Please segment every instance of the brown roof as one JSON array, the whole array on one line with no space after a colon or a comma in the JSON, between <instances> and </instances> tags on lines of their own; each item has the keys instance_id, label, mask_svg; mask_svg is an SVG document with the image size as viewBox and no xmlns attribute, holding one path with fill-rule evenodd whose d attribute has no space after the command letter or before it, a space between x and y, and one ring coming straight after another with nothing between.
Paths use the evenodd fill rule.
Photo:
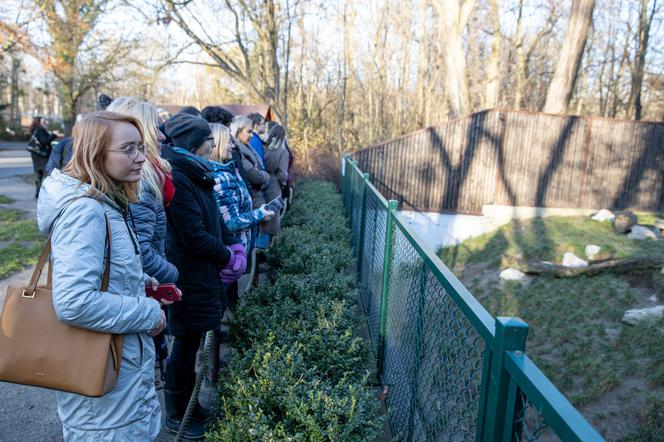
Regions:
<instances>
[{"instance_id":1,"label":"brown roof","mask_svg":"<svg viewBox=\"0 0 664 442\"><path fill-rule=\"evenodd\" d=\"M234 116L241 115L247 115L251 113L258 113L264 117L268 121L275 121L277 120L276 116L269 105L265 104L254 105L234 104L217 104L214 106L220 106L231 112ZM174 115L180 111L184 106L176 105L158 105L157 107L161 114L162 110L167 112L171 115Z\"/></svg>"}]
</instances>

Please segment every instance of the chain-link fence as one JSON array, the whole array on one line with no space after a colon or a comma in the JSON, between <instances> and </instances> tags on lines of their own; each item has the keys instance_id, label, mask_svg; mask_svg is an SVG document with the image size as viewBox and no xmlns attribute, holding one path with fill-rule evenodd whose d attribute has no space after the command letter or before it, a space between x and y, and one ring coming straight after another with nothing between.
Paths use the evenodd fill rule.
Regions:
<instances>
[{"instance_id":1,"label":"chain-link fence","mask_svg":"<svg viewBox=\"0 0 664 442\"><path fill-rule=\"evenodd\" d=\"M378 354L378 348L380 329L380 315L385 257L384 257L387 222L387 202L376 192L367 192L365 196L364 223L362 234L361 254L359 261L359 284L362 305L367 316L367 321L373 347L374 353Z\"/></svg>"},{"instance_id":2,"label":"chain-link fence","mask_svg":"<svg viewBox=\"0 0 664 442\"><path fill-rule=\"evenodd\" d=\"M352 242L355 249L361 303L367 317L372 347L377 359L379 376L387 392L386 400L393 435L403 441L498 441L603 440L600 436L524 354L527 325L518 318L493 318L444 265L400 219L396 211L396 202L387 202L370 182L370 177L360 171L355 163L345 156L342 168L342 193L351 224Z\"/></svg>"}]
</instances>

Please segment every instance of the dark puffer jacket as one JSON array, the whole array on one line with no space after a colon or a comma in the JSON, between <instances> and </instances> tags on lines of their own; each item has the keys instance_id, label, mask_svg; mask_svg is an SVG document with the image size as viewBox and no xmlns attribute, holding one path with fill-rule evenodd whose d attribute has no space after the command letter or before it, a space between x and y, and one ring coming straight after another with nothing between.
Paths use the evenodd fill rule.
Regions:
<instances>
[{"instance_id":1,"label":"dark puffer jacket","mask_svg":"<svg viewBox=\"0 0 664 442\"><path fill-rule=\"evenodd\" d=\"M144 272L155 279L160 283L176 283L178 279L178 270L173 264L167 261L165 256L166 224L166 215L162 204L150 190L144 189L141 193L140 202L129 206L130 218L139 241L143 267Z\"/></svg>"},{"instance_id":2,"label":"dark puffer jacket","mask_svg":"<svg viewBox=\"0 0 664 442\"><path fill-rule=\"evenodd\" d=\"M232 237L223 223L213 193L214 180L209 175L208 162L190 153L184 153L182 149L175 148L174 154L171 158L173 184L176 190L175 195L166 211L168 227L166 246L166 257L179 269L178 287L183 291L183 298L169 307L169 330L175 336L211 330L219 326L225 303L225 297L219 277L220 269L229 262L231 255L229 250L224 244L229 245L240 242Z\"/></svg>"}]
</instances>

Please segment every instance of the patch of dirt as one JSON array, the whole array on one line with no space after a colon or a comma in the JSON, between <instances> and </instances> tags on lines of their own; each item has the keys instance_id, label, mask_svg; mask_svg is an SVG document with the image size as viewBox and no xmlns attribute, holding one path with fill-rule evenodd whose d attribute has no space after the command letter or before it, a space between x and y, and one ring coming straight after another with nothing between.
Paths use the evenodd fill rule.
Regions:
<instances>
[{"instance_id":1,"label":"patch of dirt","mask_svg":"<svg viewBox=\"0 0 664 442\"><path fill-rule=\"evenodd\" d=\"M628 281L635 296L637 302L633 308L651 307L653 305L652 296L656 297L655 303L660 303L664 301L664 287L660 279L656 278L657 272L655 271L648 272L637 272L625 275L626 280Z\"/></svg>"},{"instance_id":2,"label":"patch of dirt","mask_svg":"<svg viewBox=\"0 0 664 442\"><path fill-rule=\"evenodd\" d=\"M623 378L619 385L603 395L601 399L578 409L595 427L605 438L607 442L618 441L634 432L639 425L639 415L645 404L647 396L651 394L660 398L664 397L664 388L654 388L642 379L635 377Z\"/></svg>"},{"instance_id":3,"label":"patch of dirt","mask_svg":"<svg viewBox=\"0 0 664 442\"><path fill-rule=\"evenodd\" d=\"M584 416L608 441L619 441L634 432L639 425L639 416L650 394L664 399L664 387L654 387L648 380L641 376L647 368L647 362L638 356L631 360L640 367L634 376L620 376L616 384L598 398L578 409ZM499 277L500 270L486 263L471 263L463 267L459 266L453 271L477 299L485 306L506 286L515 283L501 281ZM614 289L620 293L631 292L634 297L633 308L653 306L651 298L655 293L659 302L664 298L664 292L653 271L636 274L623 275L611 284L604 286L602 290ZM542 370L547 365L555 366L565 353L573 352L574 344L566 339L578 339L574 334L558 342L553 342L545 338L550 344L546 349L538 349L537 359ZM592 322L592 330L604 329L604 339L614 344L619 340L623 324L596 316ZM564 393L569 399L588 387L581 387L583 379L571 379L571 384L565 389ZM603 351L600 347L602 333L598 332L587 351L590 355ZM521 283L525 288L539 277L529 277Z\"/></svg>"}]
</instances>

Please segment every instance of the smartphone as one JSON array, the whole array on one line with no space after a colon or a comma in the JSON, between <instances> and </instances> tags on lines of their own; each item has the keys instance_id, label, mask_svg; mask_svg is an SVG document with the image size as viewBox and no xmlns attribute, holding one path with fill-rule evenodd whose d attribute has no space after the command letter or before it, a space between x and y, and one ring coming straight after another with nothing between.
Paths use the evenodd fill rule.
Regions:
<instances>
[{"instance_id":1,"label":"smartphone","mask_svg":"<svg viewBox=\"0 0 664 442\"><path fill-rule=\"evenodd\" d=\"M283 200L281 196L279 196L269 202L265 205L265 209L268 210L275 212L275 213L282 209L284 205Z\"/></svg>"},{"instance_id":2,"label":"smartphone","mask_svg":"<svg viewBox=\"0 0 664 442\"><path fill-rule=\"evenodd\" d=\"M159 284L157 289L155 290L151 287L146 287L146 295L154 299L159 300L165 299L165 300L174 302L181 300L181 294L176 285L172 283L167 283L163 284Z\"/></svg>"}]
</instances>

